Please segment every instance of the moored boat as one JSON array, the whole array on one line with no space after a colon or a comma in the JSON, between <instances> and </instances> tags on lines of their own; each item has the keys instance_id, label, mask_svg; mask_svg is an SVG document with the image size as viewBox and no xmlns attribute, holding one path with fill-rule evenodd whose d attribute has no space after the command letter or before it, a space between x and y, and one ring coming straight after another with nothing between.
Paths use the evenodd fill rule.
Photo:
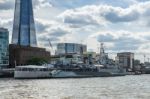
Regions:
<instances>
[{"instance_id":1,"label":"moored boat","mask_svg":"<svg viewBox=\"0 0 150 99\"><path fill-rule=\"evenodd\" d=\"M18 66L15 68L14 77L14 78L21 79L30 78L28 79L33 78L47 78L51 77L50 73L51 75L51 69L45 66L40 66L30 65L28 66Z\"/></svg>"},{"instance_id":2,"label":"moored boat","mask_svg":"<svg viewBox=\"0 0 150 99\"><path fill-rule=\"evenodd\" d=\"M18 66L15 68L14 77L14 78L19 79L26 79L43 78L76 78L93 77L104 77L121 76L125 76L125 74L121 72L116 69L103 69L99 67L77 67L77 66L73 68L50 68L43 66L36 66L31 65L27 66Z\"/></svg>"},{"instance_id":3,"label":"moored boat","mask_svg":"<svg viewBox=\"0 0 150 99\"><path fill-rule=\"evenodd\" d=\"M64 68L59 67L54 70L52 70L51 74L53 79L54 78L60 78L75 77L105 77L120 76L125 76L126 74L123 70L118 68L115 66L105 68L103 65L86 65L82 64L81 66L81 64L79 65L77 64L73 66L61 66Z\"/></svg>"}]
</instances>

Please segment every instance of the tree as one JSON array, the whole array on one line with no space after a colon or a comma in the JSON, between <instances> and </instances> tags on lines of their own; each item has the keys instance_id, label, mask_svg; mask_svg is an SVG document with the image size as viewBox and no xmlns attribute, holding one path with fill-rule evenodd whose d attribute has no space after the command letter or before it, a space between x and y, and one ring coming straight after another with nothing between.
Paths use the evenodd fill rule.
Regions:
<instances>
[{"instance_id":1,"label":"tree","mask_svg":"<svg viewBox=\"0 0 150 99\"><path fill-rule=\"evenodd\" d=\"M41 65L49 62L48 61L48 60L44 58L32 58L26 62L28 63L26 64L31 65Z\"/></svg>"}]
</instances>

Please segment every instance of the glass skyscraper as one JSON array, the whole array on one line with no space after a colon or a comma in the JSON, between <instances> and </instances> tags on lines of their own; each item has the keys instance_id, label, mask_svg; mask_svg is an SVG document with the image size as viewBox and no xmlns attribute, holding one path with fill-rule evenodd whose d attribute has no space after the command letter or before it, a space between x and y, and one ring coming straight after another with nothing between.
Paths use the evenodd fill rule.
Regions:
<instances>
[{"instance_id":1,"label":"glass skyscraper","mask_svg":"<svg viewBox=\"0 0 150 99\"><path fill-rule=\"evenodd\" d=\"M0 68L4 68L2 67L9 65L9 56L8 52L9 40L9 33L7 29L1 28L0 29Z\"/></svg>"},{"instance_id":2,"label":"glass skyscraper","mask_svg":"<svg viewBox=\"0 0 150 99\"><path fill-rule=\"evenodd\" d=\"M16 0L15 7L14 21L13 28L12 43L13 44L21 45L25 46L29 46L36 47L37 45L37 41L36 37L35 26L33 12L32 0Z\"/></svg>"}]
</instances>

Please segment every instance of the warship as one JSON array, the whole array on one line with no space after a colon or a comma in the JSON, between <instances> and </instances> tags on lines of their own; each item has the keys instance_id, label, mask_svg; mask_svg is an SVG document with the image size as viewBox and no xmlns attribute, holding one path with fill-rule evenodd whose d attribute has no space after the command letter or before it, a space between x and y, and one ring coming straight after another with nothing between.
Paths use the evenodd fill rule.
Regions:
<instances>
[{"instance_id":1,"label":"warship","mask_svg":"<svg viewBox=\"0 0 150 99\"><path fill-rule=\"evenodd\" d=\"M17 66L15 70L14 77L17 78L51 78L76 78L93 77L108 77L121 76L125 76L126 74L122 68L115 64L115 62L111 59L109 59L107 52L106 54L104 48L103 43L101 43L101 47L100 52L99 59L97 63L98 64L86 64L82 62L80 62L73 64L56 64L52 66L32 66L34 65L26 66Z\"/></svg>"},{"instance_id":2,"label":"warship","mask_svg":"<svg viewBox=\"0 0 150 99\"><path fill-rule=\"evenodd\" d=\"M51 71L51 77L54 78L62 78L75 77L79 78L80 77L106 77L121 76L125 76L126 74L126 73L123 68L122 68L118 65L111 59L109 59L107 52L106 54L104 49L104 45L105 44L101 43L100 53L98 62L96 63L98 64L87 64L89 65L81 63L80 63L72 65L64 66L62 65L64 64L62 64L56 67L58 68Z\"/></svg>"}]
</instances>

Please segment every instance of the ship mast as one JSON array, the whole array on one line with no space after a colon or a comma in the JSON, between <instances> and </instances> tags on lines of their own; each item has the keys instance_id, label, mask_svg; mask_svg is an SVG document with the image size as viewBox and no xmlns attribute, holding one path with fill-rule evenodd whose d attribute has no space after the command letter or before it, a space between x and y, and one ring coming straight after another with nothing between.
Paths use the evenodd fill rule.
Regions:
<instances>
[{"instance_id":1,"label":"ship mast","mask_svg":"<svg viewBox=\"0 0 150 99\"><path fill-rule=\"evenodd\" d=\"M100 43L100 56L104 56L102 55L105 53L104 48L104 43Z\"/></svg>"},{"instance_id":2,"label":"ship mast","mask_svg":"<svg viewBox=\"0 0 150 99\"><path fill-rule=\"evenodd\" d=\"M104 43L100 43L100 52L99 63L102 65L106 65L107 63L107 56L104 49Z\"/></svg>"}]
</instances>

